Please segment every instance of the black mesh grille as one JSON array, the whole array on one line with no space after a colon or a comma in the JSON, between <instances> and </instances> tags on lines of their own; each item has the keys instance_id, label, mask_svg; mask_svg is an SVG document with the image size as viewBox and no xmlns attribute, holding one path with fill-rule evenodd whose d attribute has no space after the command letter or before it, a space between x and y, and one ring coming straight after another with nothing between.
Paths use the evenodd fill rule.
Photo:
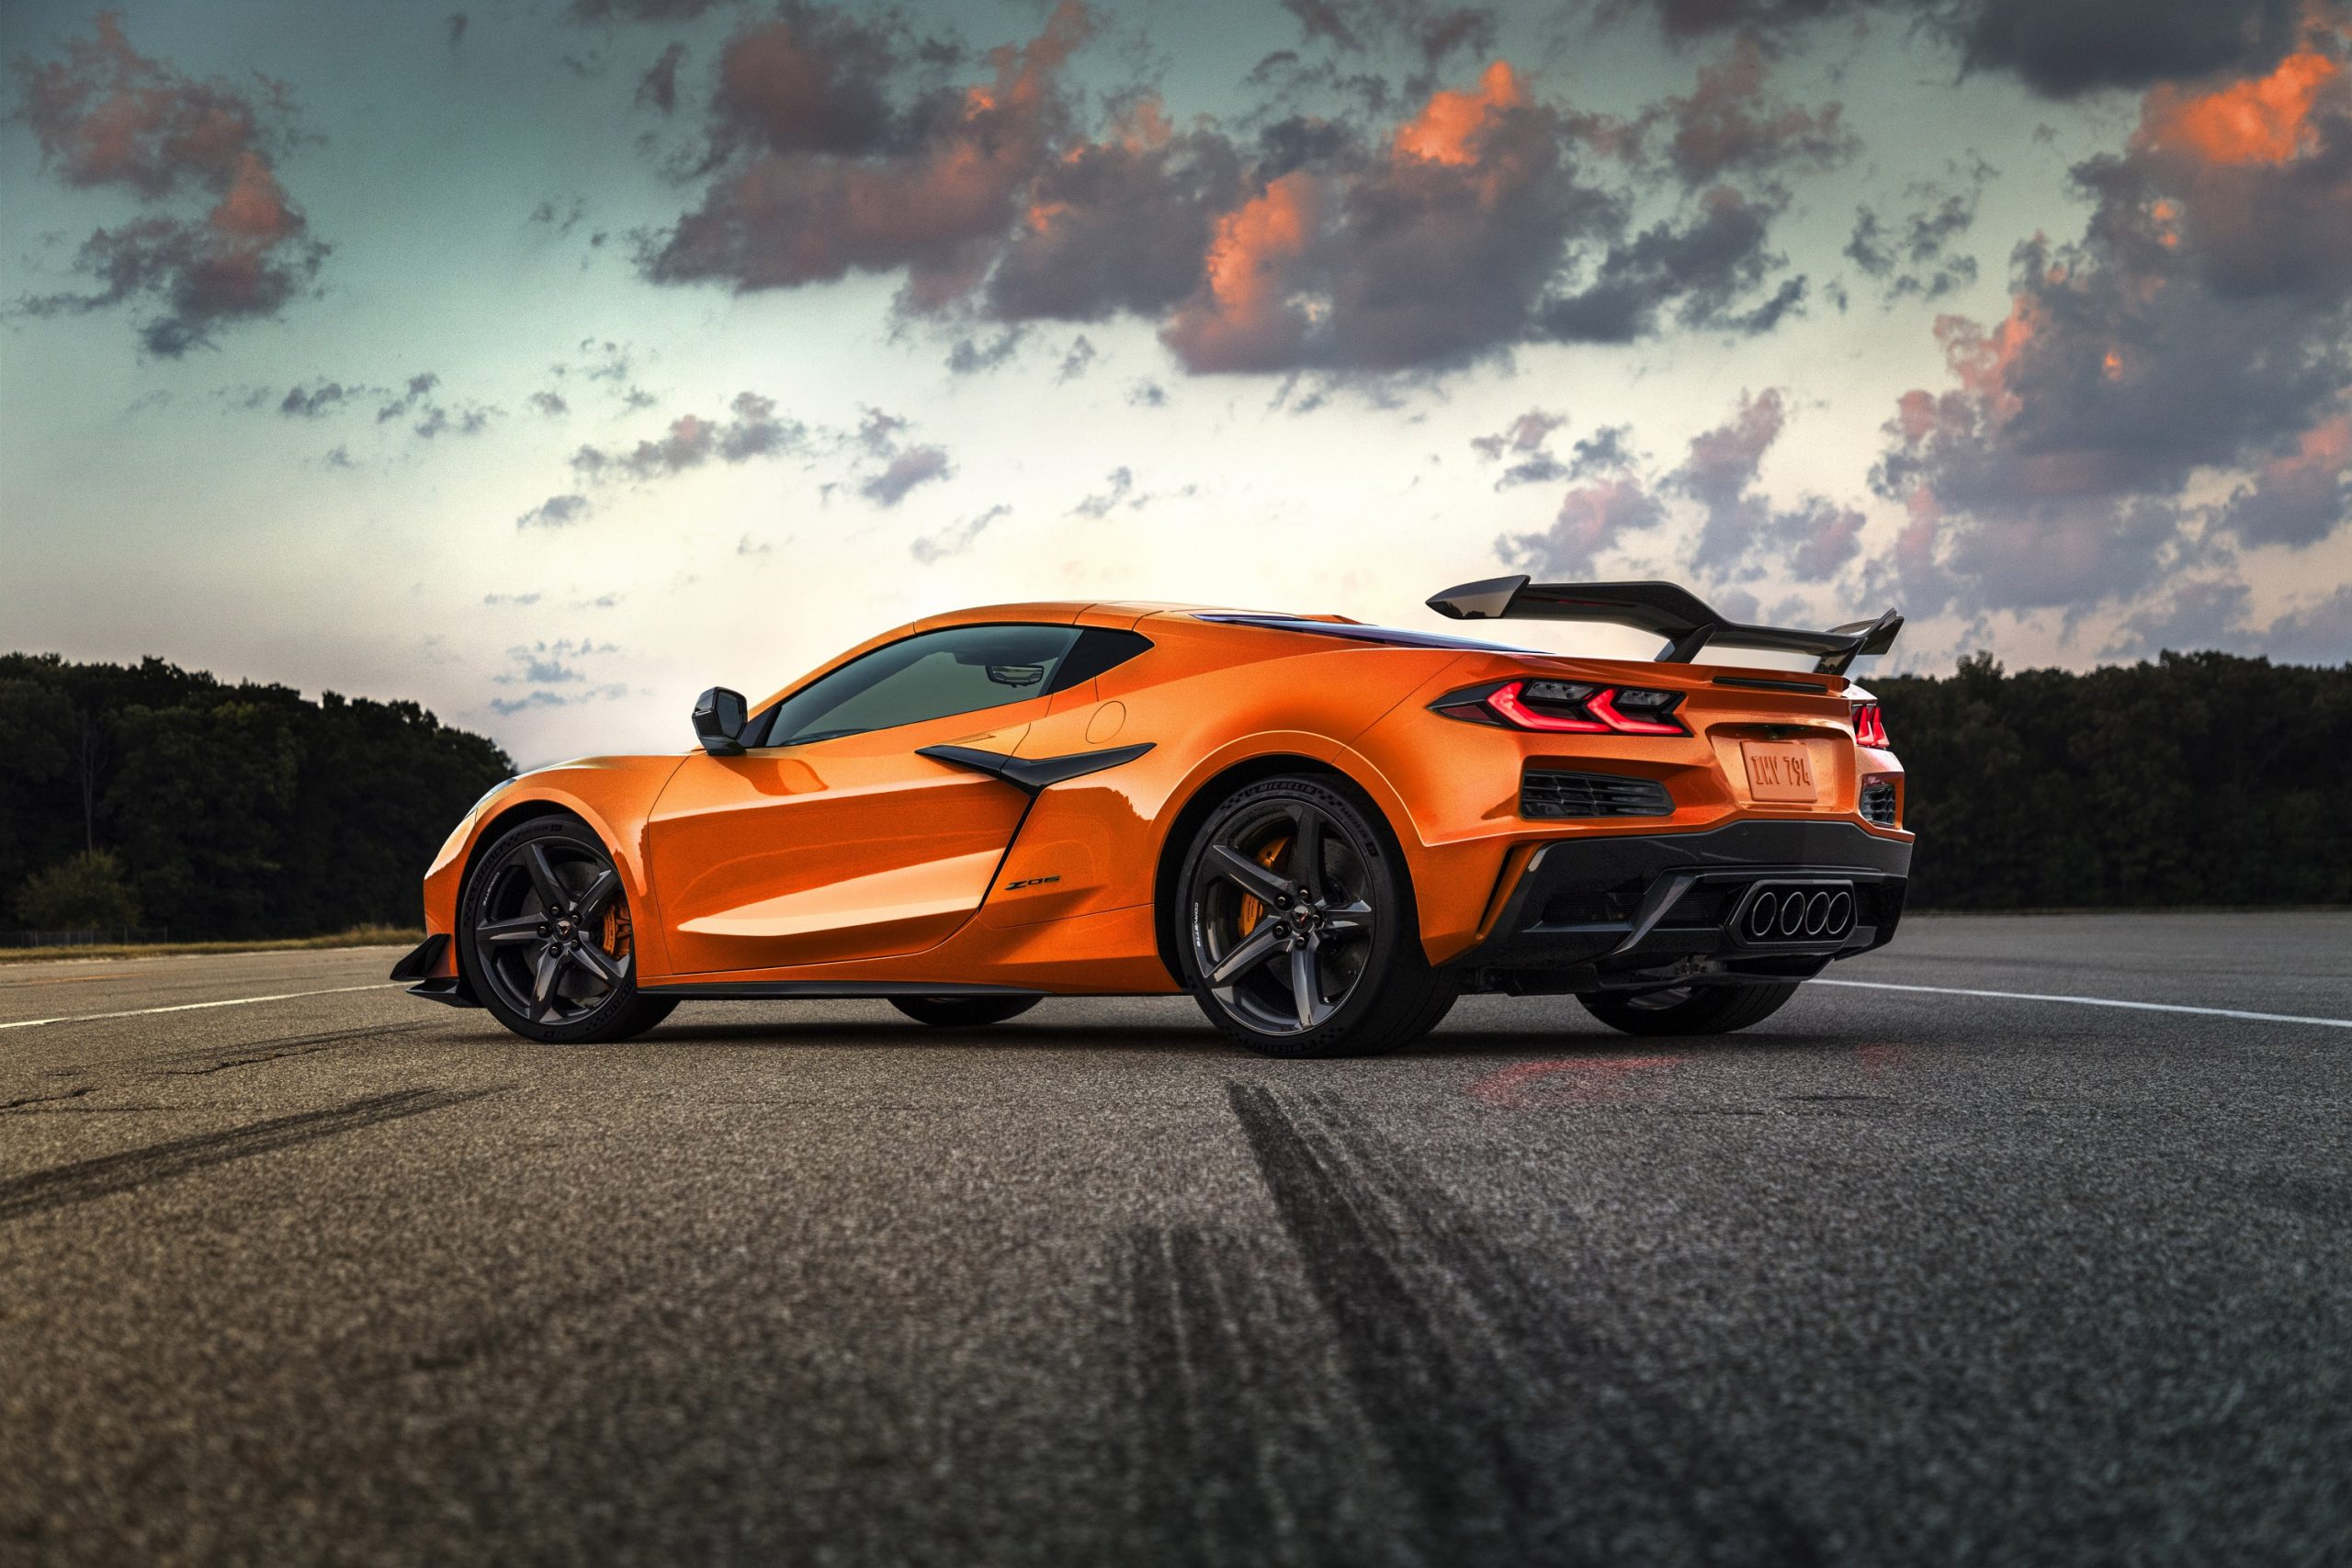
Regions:
<instances>
[{"instance_id":1,"label":"black mesh grille","mask_svg":"<svg viewBox=\"0 0 2352 1568\"><path fill-rule=\"evenodd\" d=\"M1861 788L1859 798L1859 812L1866 820L1877 826L1891 829L1896 827L1896 787L1891 780L1881 779L1866 783Z\"/></svg>"},{"instance_id":2,"label":"black mesh grille","mask_svg":"<svg viewBox=\"0 0 2352 1568\"><path fill-rule=\"evenodd\" d=\"M1575 818L1671 815L1674 807L1667 789L1657 781L1626 776L1532 770L1523 774L1520 814L1529 818Z\"/></svg>"}]
</instances>

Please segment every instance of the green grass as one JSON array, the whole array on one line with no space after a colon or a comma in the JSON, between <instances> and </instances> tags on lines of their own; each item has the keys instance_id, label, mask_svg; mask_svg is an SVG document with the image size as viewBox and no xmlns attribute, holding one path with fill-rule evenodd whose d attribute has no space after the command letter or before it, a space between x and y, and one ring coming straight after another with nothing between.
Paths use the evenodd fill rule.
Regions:
<instances>
[{"instance_id":1,"label":"green grass","mask_svg":"<svg viewBox=\"0 0 2352 1568\"><path fill-rule=\"evenodd\" d=\"M123 958L313 950L378 946L413 946L423 940L424 932L416 928L372 925L305 938L226 942L175 942L0 949L0 964L75 959Z\"/></svg>"}]
</instances>

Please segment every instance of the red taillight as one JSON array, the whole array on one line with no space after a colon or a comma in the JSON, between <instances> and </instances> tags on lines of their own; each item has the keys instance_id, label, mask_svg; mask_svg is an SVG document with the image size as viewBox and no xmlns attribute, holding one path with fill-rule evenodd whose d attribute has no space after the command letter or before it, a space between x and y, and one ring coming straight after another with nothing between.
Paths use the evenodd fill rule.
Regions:
<instances>
[{"instance_id":1,"label":"red taillight","mask_svg":"<svg viewBox=\"0 0 2352 1568\"><path fill-rule=\"evenodd\" d=\"M1860 745L1882 750L1888 749L1891 745L1881 705L1876 701L1857 705L1852 715L1856 739Z\"/></svg>"},{"instance_id":2,"label":"red taillight","mask_svg":"<svg viewBox=\"0 0 2352 1568\"><path fill-rule=\"evenodd\" d=\"M1587 708L1599 716L1609 728L1623 733L1655 735L1679 735L1687 733L1679 722L1667 719L1629 716L1619 710L1620 690L1606 689L1588 701Z\"/></svg>"},{"instance_id":3,"label":"red taillight","mask_svg":"<svg viewBox=\"0 0 2352 1568\"><path fill-rule=\"evenodd\" d=\"M1607 733L1610 726L1593 717L1540 712L1528 706L1521 697L1526 682L1512 682L1498 689L1487 697L1487 705L1515 727L1528 729L1558 732Z\"/></svg>"},{"instance_id":4,"label":"red taillight","mask_svg":"<svg viewBox=\"0 0 2352 1568\"><path fill-rule=\"evenodd\" d=\"M1518 680L1507 682L1471 703L1454 702L1436 704L1439 712L1475 707L1477 703L1511 727L1541 732L1681 736L1690 733L1672 714L1680 694L1645 689L1609 688L1558 682Z\"/></svg>"}]
</instances>

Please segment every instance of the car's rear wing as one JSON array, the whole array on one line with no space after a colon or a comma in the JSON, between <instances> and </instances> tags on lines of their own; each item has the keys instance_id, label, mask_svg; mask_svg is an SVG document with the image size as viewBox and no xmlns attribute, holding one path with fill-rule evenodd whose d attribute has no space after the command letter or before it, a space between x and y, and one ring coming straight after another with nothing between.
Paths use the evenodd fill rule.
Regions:
<instances>
[{"instance_id":1,"label":"car's rear wing","mask_svg":"<svg viewBox=\"0 0 2352 1568\"><path fill-rule=\"evenodd\" d=\"M1665 637L1668 644L1657 657L1659 661L1689 662L1708 645L1812 655L1820 672L1843 673L1857 657L1888 652L1903 625L1903 615L1891 609L1873 621L1849 623L1824 632L1757 626L1730 621L1679 584L1653 581L1599 583L1536 583L1524 575L1476 581L1450 589L1426 601L1430 608L1453 619L1468 620L1511 618L1577 621L1623 625Z\"/></svg>"}]
</instances>

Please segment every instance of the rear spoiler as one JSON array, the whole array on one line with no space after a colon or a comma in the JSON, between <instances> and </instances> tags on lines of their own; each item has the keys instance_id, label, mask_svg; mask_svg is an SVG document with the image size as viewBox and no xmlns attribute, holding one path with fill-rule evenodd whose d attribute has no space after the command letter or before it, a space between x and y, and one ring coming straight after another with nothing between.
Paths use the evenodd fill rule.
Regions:
<instances>
[{"instance_id":1,"label":"rear spoiler","mask_svg":"<svg viewBox=\"0 0 2352 1568\"><path fill-rule=\"evenodd\" d=\"M1689 662L1709 645L1813 655L1819 673L1843 673L1857 657L1888 652L1903 625L1903 615L1891 609L1875 620L1851 623L1820 632L1748 625L1728 620L1681 586L1665 582L1538 583L1522 575L1477 581L1450 589L1427 600L1428 606L1449 618L1463 620L1511 618L1580 621L1623 625L1665 637L1668 644L1657 657L1659 661Z\"/></svg>"}]
</instances>

